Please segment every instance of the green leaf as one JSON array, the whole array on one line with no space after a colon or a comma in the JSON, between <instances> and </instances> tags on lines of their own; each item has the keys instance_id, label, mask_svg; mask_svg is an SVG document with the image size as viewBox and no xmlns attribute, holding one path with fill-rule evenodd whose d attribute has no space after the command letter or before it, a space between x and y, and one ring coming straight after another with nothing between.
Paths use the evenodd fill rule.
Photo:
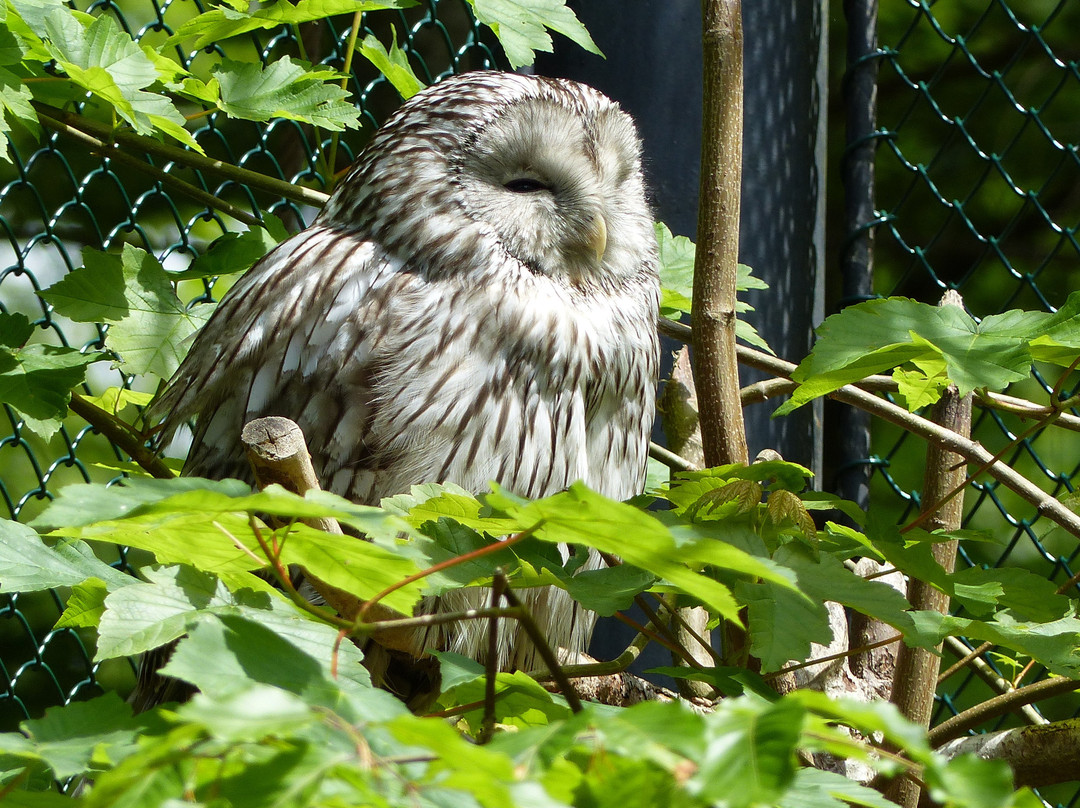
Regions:
<instances>
[{"instance_id":1,"label":"green leaf","mask_svg":"<svg viewBox=\"0 0 1080 808\"><path fill-rule=\"evenodd\" d=\"M326 70L311 70L285 56L264 66L259 62L242 62L226 61L211 70L221 88L220 108L233 117L255 121L264 121L279 118L301 121L332 131L359 127L359 109L347 102L348 92L336 84L328 83L325 79L338 79L337 73Z\"/></svg>"},{"instance_id":2,"label":"green leaf","mask_svg":"<svg viewBox=\"0 0 1080 808\"><path fill-rule=\"evenodd\" d=\"M348 676L335 677L333 666L337 632L328 626L304 619L294 609L291 618L287 609L275 607L272 612L248 607L239 615L221 611L201 619L191 628L188 636L178 644L162 672L192 684L215 700L249 689L252 683L268 685L302 697L305 704L333 711L351 721L371 718L378 714L387 718L405 711L404 705L387 694L372 690L358 650L348 640L339 645L337 664L350 672ZM280 631L284 619L291 619L290 632L287 636ZM208 659L215 660L213 665L205 664ZM368 706L359 706L366 699Z\"/></svg>"},{"instance_id":3,"label":"green leaf","mask_svg":"<svg viewBox=\"0 0 1080 808\"><path fill-rule=\"evenodd\" d=\"M582 483L575 483L569 490L548 498L529 503L509 496L501 488L485 498L486 503L502 514L513 517L521 530L535 528L534 535L545 541L579 544L620 556L625 562L665 579L729 619L739 621L739 608L728 588L678 562L679 554L670 530L651 516L629 505L609 500L589 490Z\"/></svg>"},{"instance_id":4,"label":"green leaf","mask_svg":"<svg viewBox=\"0 0 1080 808\"><path fill-rule=\"evenodd\" d=\"M100 396L82 396L86 401L116 416L130 406L137 407L146 407L153 399L155 394L114 386L106 389Z\"/></svg>"},{"instance_id":5,"label":"green leaf","mask_svg":"<svg viewBox=\"0 0 1080 808\"><path fill-rule=\"evenodd\" d=\"M522 728L547 725L557 720L569 717L570 711L563 700L554 696L525 673L519 671L512 673L497 673L495 683L495 718L498 723ZM442 709L483 702L486 688L484 672L482 668L475 677L469 678L458 676L452 686L445 686L437 701ZM462 713L462 717L476 732L482 725L483 706ZM441 664L445 655L439 654Z\"/></svg>"},{"instance_id":6,"label":"green leaf","mask_svg":"<svg viewBox=\"0 0 1080 808\"><path fill-rule=\"evenodd\" d=\"M420 572L415 563L380 546L358 539L331 535L302 525L296 525L290 532L282 557L283 563L300 565L314 576L328 584L355 594L363 600L369 599L405 578ZM397 589L379 601L390 608L406 614L411 614L423 591L423 581L416 581Z\"/></svg>"},{"instance_id":7,"label":"green leaf","mask_svg":"<svg viewBox=\"0 0 1080 808\"><path fill-rule=\"evenodd\" d=\"M396 44L396 28L391 28L392 41L389 52L375 36L367 35L358 49L359 53L370 61L390 82L398 92L402 100L406 100L425 87L424 83L416 76L408 60L408 54Z\"/></svg>"},{"instance_id":8,"label":"green leaf","mask_svg":"<svg viewBox=\"0 0 1080 808\"><path fill-rule=\"evenodd\" d=\"M186 567L178 566L143 571L147 580L110 594L105 600L105 611L100 620L96 660L135 655L163 645L183 635L199 612L239 608L241 595L234 595L213 575ZM269 600L270 594L263 592L264 602Z\"/></svg>"},{"instance_id":9,"label":"green leaf","mask_svg":"<svg viewBox=\"0 0 1080 808\"><path fill-rule=\"evenodd\" d=\"M928 375L920 369L906 370L899 368L894 369L892 375L898 386L898 393L907 409L913 411L930 405L939 400L949 381L945 374L944 362L942 362L940 375Z\"/></svg>"},{"instance_id":10,"label":"green leaf","mask_svg":"<svg viewBox=\"0 0 1080 808\"><path fill-rule=\"evenodd\" d=\"M144 722L132 716L132 709L115 693L110 692L89 701L77 702L47 710L43 718L24 722L23 727L35 745L36 750L52 769L57 779L62 780L85 772L94 758L123 754L123 747L133 747Z\"/></svg>"},{"instance_id":11,"label":"green leaf","mask_svg":"<svg viewBox=\"0 0 1080 808\"><path fill-rule=\"evenodd\" d=\"M225 620L231 632L244 635L237 641L246 653L254 642L262 648L244 663L247 678L255 678L260 665L271 666L256 681L283 687L291 674L285 659L304 657L329 677L338 640L337 629L300 612L278 593L270 591L228 591L215 576L182 566L145 571L148 581L108 595L100 625L97 659L134 655L170 642L207 621ZM240 675L226 665L228 657L206 656L198 642L180 657L170 656L170 673L205 690L225 688L229 678L237 685ZM346 641L338 649L338 690L343 686L365 688L370 684L359 650ZM227 623L232 617L261 627L261 632ZM204 663L211 658L216 662L211 668ZM207 629L207 637L220 629ZM259 634L256 640L247 639L253 633ZM242 653L234 647L233 655Z\"/></svg>"},{"instance_id":12,"label":"green leaf","mask_svg":"<svg viewBox=\"0 0 1080 808\"><path fill-rule=\"evenodd\" d=\"M805 546L795 543L789 543L780 548L774 556L774 561L795 571L798 577L798 586L811 600L820 603L831 600L898 628L903 629L910 626L908 615L909 605L905 597L888 584L878 581L868 581L845 568L841 562L832 556L824 555L815 558Z\"/></svg>"},{"instance_id":13,"label":"green leaf","mask_svg":"<svg viewBox=\"0 0 1080 808\"><path fill-rule=\"evenodd\" d=\"M932 306L903 298L888 298L868 301L851 306L826 319L818 331L818 339L811 354L800 364L792 377L802 384L776 414L784 414L811 400L869 375L893 369L909 362L926 367L925 363L944 362L948 377L964 395L977 388L1001 389L1028 376L1033 358L1030 341L1049 330L1041 318L1006 316L987 318L979 325L958 306ZM1058 328L1067 332L1066 321L1059 321Z\"/></svg>"},{"instance_id":14,"label":"green leaf","mask_svg":"<svg viewBox=\"0 0 1080 808\"><path fill-rule=\"evenodd\" d=\"M849 698L836 698L817 691L803 689L786 695L783 699L796 701L828 723L840 722L854 728L867 737L878 733L888 742L902 749L913 761L922 762L931 759L931 753L924 728L917 726L904 717L892 703L885 701L864 702Z\"/></svg>"},{"instance_id":15,"label":"green leaf","mask_svg":"<svg viewBox=\"0 0 1080 808\"><path fill-rule=\"evenodd\" d=\"M185 119L166 96L144 91L161 78L157 64L110 16L89 17L59 6L44 16L44 31L49 51L60 68L79 86L105 101L140 134L148 135L159 129L201 153L201 147L184 128Z\"/></svg>"},{"instance_id":16,"label":"green leaf","mask_svg":"<svg viewBox=\"0 0 1080 808\"><path fill-rule=\"evenodd\" d=\"M214 739L235 745L265 743L276 737L298 736L313 727L319 719L318 713L300 697L280 688L259 684L250 680L244 680L241 688L232 687L220 692L203 690L177 709L182 718L203 725ZM260 785L254 784L244 796L249 799L263 791ZM220 645L214 645L213 649L225 651Z\"/></svg>"},{"instance_id":17,"label":"green leaf","mask_svg":"<svg viewBox=\"0 0 1080 808\"><path fill-rule=\"evenodd\" d=\"M448 789L461 789L448 792L438 804L455 807L461 804L463 794L467 794L485 808L499 808L519 804L513 797L510 785L516 780L512 762L508 756L489 746L481 746L470 742L451 726L439 719L402 715L387 724L387 729L398 742L408 748L427 751L432 758L428 771L422 779ZM540 806L551 805L546 800Z\"/></svg>"},{"instance_id":18,"label":"green leaf","mask_svg":"<svg viewBox=\"0 0 1080 808\"><path fill-rule=\"evenodd\" d=\"M171 281L214 277L245 272L267 253L288 236L282 221L272 214L262 212L264 226L251 228L243 233L228 232L213 241L204 253L197 257L188 268L181 272L169 273Z\"/></svg>"},{"instance_id":19,"label":"green leaf","mask_svg":"<svg viewBox=\"0 0 1080 808\"><path fill-rule=\"evenodd\" d=\"M833 638L825 608L822 602L814 602L806 597L768 582L759 583L739 582L735 589L737 597L746 607L751 644L750 652L761 661L762 672L776 671L789 661L806 659L809 655L811 643L828 645Z\"/></svg>"},{"instance_id":20,"label":"green leaf","mask_svg":"<svg viewBox=\"0 0 1080 808\"><path fill-rule=\"evenodd\" d=\"M36 528L45 531L61 528L81 527L141 513L148 507L188 491L208 491L232 497L244 497L251 493L251 486L238 480L213 481L192 477L178 477L170 480L144 479L123 481L121 485L75 484L63 487L40 515L30 523Z\"/></svg>"},{"instance_id":21,"label":"green leaf","mask_svg":"<svg viewBox=\"0 0 1080 808\"><path fill-rule=\"evenodd\" d=\"M132 584L136 580L97 558L89 547L82 541L60 541L49 547L33 529L16 522L0 519L0 589L6 593L36 591L80 584L89 579L97 579L113 590Z\"/></svg>"},{"instance_id":22,"label":"green leaf","mask_svg":"<svg viewBox=\"0 0 1080 808\"><path fill-rule=\"evenodd\" d=\"M0 312L0 402L10 405L27 418L29 425L45 439L50 438L59 428L62 418L67 415L72 389L84 381L86 366L103 358L101 354L93 353L84 354L73 348L39 344L26 344L33 334L34 328L25 315Z\"/></svg>"},{"instance_id":23,"label":"green leaf","mask_svg":"<svg viewBox=\"0 0 1080 808\"><path fill-rule=\"evenodd\" d=\"M78 322L102 322L110 324L105 345L120 356L125 372L136 374L150 373L162 379L169 379L188 349L185 341L208 319L207 307L186 308L177 296L167 274L155 257L126 243L120 256L86 248L83 253L84 265L39 294L60 313Z\"/></svg>"},{"instance_id":24,"label":"green leaf","mask_svg":"<svg viewBox=\"0 0 1080 808\"><path fill-rule=\"evenodd\" d=\"M790 660L802 661L808 657L812 641L827 646L833 639L824 602L834 601L905 631L913 628L908 612L909 604L903 596L887 584L865 580L849 571L836 559L829 555L813 556L810 549L799 543L788 543L777 550L773 560L797 574L801 598L771 583L741 583L735 591L747 605L753 654L762 659L762 670L774 671Z\"/></svg>"},{"instance_id":25,"label":"green leaf","mask_svg":"<svg viewBox=\"0 0 1080 808\"><path fill-rule=\"evenodd\" d=\"M865 808L895 808L895 803L886 799L877 791L836 773L812 768L802 768L797 771L790 787L778 804L776 808L849 808L849 806L865 806Z\"/></svg>"},{"instance_id":26,"label":"green leaf","mask_svg":"<svg viewBox=\"0 0 1080 808\"><path fill-rule=\"evenodd\" d=\"M1057 675L1075 678L1080 674L1080 619L1070 616L1047 622L1018 620L1007 612L998 612L990 622L945 616L933 611L910 612L916 630L904 637L909 643L927 647L936 646L946 635L963 636L970 639L988 640L995 644L1010 648L1037 661Z\"/></svg>"},{"instance_id":27,"label":"green leaf","mask_svg":"<svg viewBox=\"0 0 1080 808\"><path fill-rule=\"evenodd\" d=\"M326 492L311 492L311 497L300 497L274 485L256 494L238 481L213 482L190 477L173 480L129 480L121 487L67 486L56 503L35 520L35 525L56 526L58 535L104 539L150 551L162 563L185 563L223 577L230 586L259 586L259 581L247 572L266 565L248 519L250 514L267 514L292 519L332 517L361 531L379 534L411 532L408 524L376 508L355 505ZM281 557L283 564L298 564L326 582L367 599L419 571L415 563L384 545L329 534L295 523L281 539L284 547ZM422 584L418 581L389 593L382 603L407 614L420 597Z\"/></svg>"},{"instance_id":28,"label":"green leaf","mask_svg":"<svg viewBox=\"0 0 1080 808\"><path fill-rule=\"evenodd\" d=\"M662 315L676 320L681 314L690 312L692 303L694 266L696 251L695 242L684 236L674 236L664 222L656 222L655 226L658 248L658 259L662 296L660 309Z\"/></svg>"},{"instance_id":29,"label":"green leaf","mask_svg":"<svg viewBox=\"0 0 1080 808\"><path fill-rule=\"evenodd\" d=\"M26 49L21 42L19 37L14 34L6 19L0 26L0 65L6 66L17 65L23 60ZM0 14L1 17L7 14Z\"/></svg>"},{"instance_id":30,"label":"green leaf","mask_svg":"<svg viewBox=\"0 0 1080 808\"><path fill-rule=\"evenodd\" d=\"M485 675L485 667L473 659L451 652L432 651L431 654L439 661L439 676L442 689L444 693L449 692L458 685L472 681Z\"/></svg>"},{"instance_id":31,"label":"green leaf","mask_svg":"<svg viewBox=\"0 0 1080 808\"><path fill-rule=\"evenodd\" d=\"M691 311L693 292L693 281L696 246L690 239L683 236L674 236L664 223L658 221L655 226L657 240L661 288L660 315L676 320ZM748 344L773 354L767 343L748 322L739 319L736 324L736 336ZM753 275L750 267L739 263L736 287L740 292L752 289L767 289L768 285ZM736 305L738 312L754 311L752 307L740 300Z\"/></svg>"},{"instance_id":32,"label":"green leaf","mask_svg":"<svg viewBox=\"0 0 1080 808\"><path fill-rule=\"evenodd\" d=\"M785 699L774 703L744 697L736 700L724 700L714 713L706 717L707 734L705 747L698 769L687 783L687 791L708 802L723 802L732 808L740 808L771 803L787 790L795 776L795 748L801 736L805 713L805 708L794 700Z\"/></svg>"},{"instance_id":33,"label":"green leaf","mask_svg":"<svg viewBox=\"0 0 1080 808\"><path fill-rule=\"evenodd\" d=\"M545 29L549 28L569 38L588 52L602 55L585 28L564 0L468 0L478 21L491 28L498 38L512 67L518 68L535 62L535 51L553 52L552 40Z\"/></svg>"},{"instance_id":34,"label":"green leaf","mask_svg":"<svg viewBox=\"0 0 1080 808\"><path fill-rule=\"evenodd\" d=\"M98 626L101 617L105 609L105 600L109 591L107 585L98 578L91 578L73 586L64 610L54 628L94 628Z\"/></svg>"},{"instance_id":35,"label":"green leaf","mask_svg":"<svg viewBox=\"0 0 1080 808\"><path fill-rule=\"evenodd\" d=\"M166 44L171 44L196 36L196 40L192 47L197 50L229 38L253 31L274 29L284 25L295 25L341 14L352 14L387 9L403 9L416 5L418 0L301 0L294 4L285 0L276 1L257 6L255 11L248 13L248 3L235 4L231 8L221 7L205 12L182 24Z\"/></svg>"},{"instance_id":36,"label":"green leaf","mask_svg":"<svg viewBox=\"0 0 1080 808\"><path fill-rule=\"evenodd\" d=\"M656 575L626 564L613 567L607 567L595 570L586 570L565 578L562 583L573 598L583 606L603 616L610 616L631 606L635 596L647 589L655 582Z\"/></svg>"},{"instance_id":37,"label":"green leaf","mask_svg":"<svg viewBox=\"0 0 1080 808\"><path fill-rule=\"evenodd\" d=\"M923 531L911 531L901 539L895 532L894 525L887 528L875 526L872 545L889 564L910 577L926 582L946 594L975 617L989 616L999 609L1010 609L1017 617L1041 622L1052 621L1067 615L1070 600L1056 592L1056 587L1051 581L1022 568L963 569L951 574L945 572L933 554L933 543L953 539L955 534L927 533ZM973 537L963 536L970 541Z\"/></svg>"},{"instance_id":38,"label":"green leaf","mask_svg":"<svg viewBox=\"0 0 1080 808\"><path fill-rule=\"evenodd\" d=\"M0 134L5 136L12 131L11 120L16 120L37 137L41 132L36 113L31 104L33 96L28 86L22 82L16 74L0 66L0 107L3 111L0 115ZM21 50L17 46L17 42L6 29L0 29L0 64L10 64L5 59L11 57L4 55L9 53L13 42L19 54L15 59L17 63L21 55ZM6 148L0 154L0 158L12 163L10 149Z\"/></svg>"}]
</instances>

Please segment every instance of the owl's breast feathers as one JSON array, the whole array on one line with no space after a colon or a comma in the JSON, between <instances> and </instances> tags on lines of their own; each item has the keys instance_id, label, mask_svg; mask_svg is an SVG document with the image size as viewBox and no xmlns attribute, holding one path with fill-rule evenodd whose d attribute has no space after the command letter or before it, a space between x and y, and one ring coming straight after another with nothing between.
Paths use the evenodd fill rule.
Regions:
<instances>
[{"instance_id":1,"label":"owl's breast feathers","mask_svg":"<svg viewBox=\"0 0 1080 808\"><path fill-rule=\"evenodd\" d=\"M655 326L655 281L646 277L617 294L580 292L512 266L486 268L483 280L463 273L440 277L414 271L355 234L317 226L283 243L234 286L201 334L161 402L169 430L196 415L195 434L185 473L202 476L250 478L238 440L244 422L267 414L295 419L304 431L323 487L361 502L373 503L421 481L454 482L474 492L486 491L492 479L525 496L545 496L579 479L613 498L626 498L638 492L643 478L658 362Z\"/></svg>"}]
</instances>

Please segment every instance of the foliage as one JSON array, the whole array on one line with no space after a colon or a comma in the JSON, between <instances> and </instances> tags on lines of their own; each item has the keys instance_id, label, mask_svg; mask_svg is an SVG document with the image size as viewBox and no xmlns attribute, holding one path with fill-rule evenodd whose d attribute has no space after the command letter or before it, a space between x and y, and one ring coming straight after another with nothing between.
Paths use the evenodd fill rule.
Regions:
<instances>
[{"instance_id":1,"label":"foliage","mask_svg":"<svg viewBox=\"0 0 1080 808\"><path fill-rule=\"evenodd\" d=\"M577 714L522 673L497 675L495 717L507 730L482 747L469 741L484 725L475 701L486 673L468 660L442 654L443 690L430 716L414 716L396 699L371 685L358 648L340 639L332 615L267 585L252 571L296 563L356 593L408 613L418 597L454 586L485 584L501 568L514 587L547 584L568 587L575 598L606 613L625 608L640 592L682 592L735 621L744 607L764 674L807 656L810 640L827 641L826 597L891 623L912 642L935 643L940 626L883 583L864 581L839 563L852 552L886 558L905 570L923 569L932 535L907 537L831 527L816 532L806 509L820 507L816 494L801 495L806 469L778 461L679 476L658 493L672 509L654 512L607 500L581 486L532 503L498 490L478 499L453 488L422 486L377 508L361 507L320 491L301 498L273 486L255 495L237 481L132 479L117 487L69 486L32 528L0 522L4 591L31 591L63 585L73 588L63 623L97 629L96 660L135 654L182 637L164 672L197 686L202 693L185 705L167 705L136 717L114 694L48 711L44 718L24 723L25 735L0 735L0 758L11 795L32 806L48 778L91 777L86 805L149 805L182 793L235 805L296 804L395 804L408 792L419 804L588 805L603 796L679 805L806 805L808 791L821 806L882 805L877 793L836 776L795 766L796 752L831 751L895 774L899 763L841 731L845 726L895 745L946 805L1031 805L1025 792L1013 795L1003 764L940 759L890 705L838 701L805 691L778 698L762 682L703 716L680 702L617 709L592 706ZM982 629L1074 676L1080 659L1070 651L1080 630L1066 599L1044 593L1027 577L974 580L963 574L934 576L935 585L979 603ZM85 541L114 541L149 550L161 566L144 566L140 582L99 561ZM619 552L628 563L579 577L549 549L559 541ZM418 571L462 554L463 543L483 547L497 534L527 532L526 541L400 586ZM372 542L330 537L297 522L327 516L365 533ZM271 514L287 524L273 531L259 520ZM361 638L370 624L358 623L340 628ZM972 775L984 782L984 791L970 793ZM460 715L456 729L437 715Z\"/></svg>"},{"instance_id":2,"label":"foliage","mask_svg":"<svg viewBox=\"0 0 1080 808\"><path fill-rule=\"evenodd\" d=\"M936 402L942 391L951 381L964 396L977 389L997 392L1029 376L1033 362L1038 361L1069 368L1080 350L1080 294L1073 293L1063 307L1054 313L1009 311L976 321L959 306L934 306L902 298L871 300L828 317L818 331L818 339L810 355L792 376L803 385L777 412L782 415L819 396L876 373L891 369L911 410Z\"/></svg>"},{"instance_id":3,"label":"foliage","mask_svg":"<svg viewBox=\"0 0 1080 808\"><path fill-rule=\"evenodd\" d=\"M1020 569L943 571L931 549L955 535L881 524L851 504L805 490L810 472L794 464L772 461L676 474L633 504L610 501L581 485L532 503L499 488L479 498L451 486L426 485L368 508L319 491L302 498L275 487L255 493L238 481L130 478L117 486L68 485L31 526L0 521L0 591L70 590L59 626L78 629L94 644L96 662L136 655L179 640L164 672L201 690L192 701L136 715L114 693L60 707L0 738L0 798L13 805L157 805L180 799L213 805L556 805L885 806L879 792L799 763L807 754L824 753L862 762L889 778L905 771L925 781L933 798L949 806L1037 806L1030 791L1014 792L1006 766L966 757L947 762L887 703L864 704L802 690L778 698L769 683L832 639L826 601L888 624L909 645L931 649L947 635L986 639L1061 676L1080 677L1080 623L1075 604L1042 578ZM505 577L512 590L552 584L601 615L619 615L637 601L659 609L668 595L703 608L744 640L710 666L691 661L666 673L711 684L723 699L703 714L681 701L580 711L540 685L553 671L489 674L473 661L440 653L441 688L427 715L415 715L373 683L362 663L364 639L381 624L338 617L299 596L284 571L291 565L407 619L420 598ZM124 131L173 140L201 152L185 124L212 111L252 122L282 117L338 133L360 120L334 69L285 58L266 65L216 55L198 76L173 58L177 45L199 48L254 31L411 4L410 0L230 2L194 15L157 48L138 43L107 14L88 15L55 1L12 0L0 25L0 92L5 133L16 123L37 135L37 109L74 105ZM211 304L192 305L176 291L182 282L243 271L286 235L281 223L269 217L243 234L227 234L182 273L169 273L153 255L127 245L118 253L84 252L84 266L41 293L53 312L77 322L107 324L101 344L82 350L36 343L33 325L23 314L0 313L0 398L43 436L56 432L91 363L108 360L153 387L172 373ZM1011 312L977 322L965 312L894 299L863 302L826 321L815 349L793 377L801 384L785 410L879 372L890 371L911 410L933 402L950 382L966 391L996 391L1029 374L1033 361L1069 368L1078 349L1077 296L1055 314ZM517 66L552 48L550 29L597 53L591 37L562 0L468 0ZM964 618L914 610L892 587L857 575L845 562L856 556L875 559L946 594L965 609ZM690 309L694 244L659 225L663 315L676 321ZM387 76L403 99L423 87L398 44L369 37L351 46ZM137 413L150 396L116 388L93 403L143 440ZM99 560L111 544L137 549L151 559L132 577ZM580 553L563 561L555 545L593 548L621 560L577 575ZM332 518L369 541L328 535L303 521ZM74 778L93 781L77 798L60 797L52 782ZM758 333L740 320L736 331L743 342L768 350ZM740 267L740 291L764 286Z\"/></svg>"}]
</instances>

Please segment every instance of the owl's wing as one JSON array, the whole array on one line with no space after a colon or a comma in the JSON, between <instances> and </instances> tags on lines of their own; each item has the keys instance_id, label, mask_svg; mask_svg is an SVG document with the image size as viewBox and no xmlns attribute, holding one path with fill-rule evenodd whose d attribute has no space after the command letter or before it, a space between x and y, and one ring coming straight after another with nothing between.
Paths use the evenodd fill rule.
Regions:
<instances>
[{"instance_id":1,"label":"owl's wing","mask_svg":"<svg viewBox=\"0 0 1080 808\"><path fill-rule=\"evenodd\" d=\"M239 437L245 422L267 415L284 415L297 421L307 438L317 473L325 486L362 500L373 497L378 463L365 440L376 406L371 397L372 380L379 374L379 344L394 327L387 302L417 281L376 244L347 231L315 226L282 243L256 265L226 294L157 404L156 411L163 414L166 436L194 417L194 439L185 466L186 475L251 479ZM348 470L348 484L327 485L343 469Z\"/></svg>"}]
</instances>

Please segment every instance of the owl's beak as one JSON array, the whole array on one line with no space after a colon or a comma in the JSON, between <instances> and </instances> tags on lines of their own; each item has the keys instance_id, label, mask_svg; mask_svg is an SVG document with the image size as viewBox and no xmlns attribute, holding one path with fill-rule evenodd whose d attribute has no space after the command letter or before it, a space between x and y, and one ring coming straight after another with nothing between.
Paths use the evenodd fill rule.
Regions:
<instances>
[{"instance_id":1,"label":"owl's beak","mask_svg":"<svg viewBox=\"0 0 1080 808\"><path fill-rule=\"evenodd\" d=\"M591 224L589 246L594 250L598 263L602 262L606 250L607 238L607 230L605 220L601 214L595 214Z\"/></svg>"}]
</instances>

